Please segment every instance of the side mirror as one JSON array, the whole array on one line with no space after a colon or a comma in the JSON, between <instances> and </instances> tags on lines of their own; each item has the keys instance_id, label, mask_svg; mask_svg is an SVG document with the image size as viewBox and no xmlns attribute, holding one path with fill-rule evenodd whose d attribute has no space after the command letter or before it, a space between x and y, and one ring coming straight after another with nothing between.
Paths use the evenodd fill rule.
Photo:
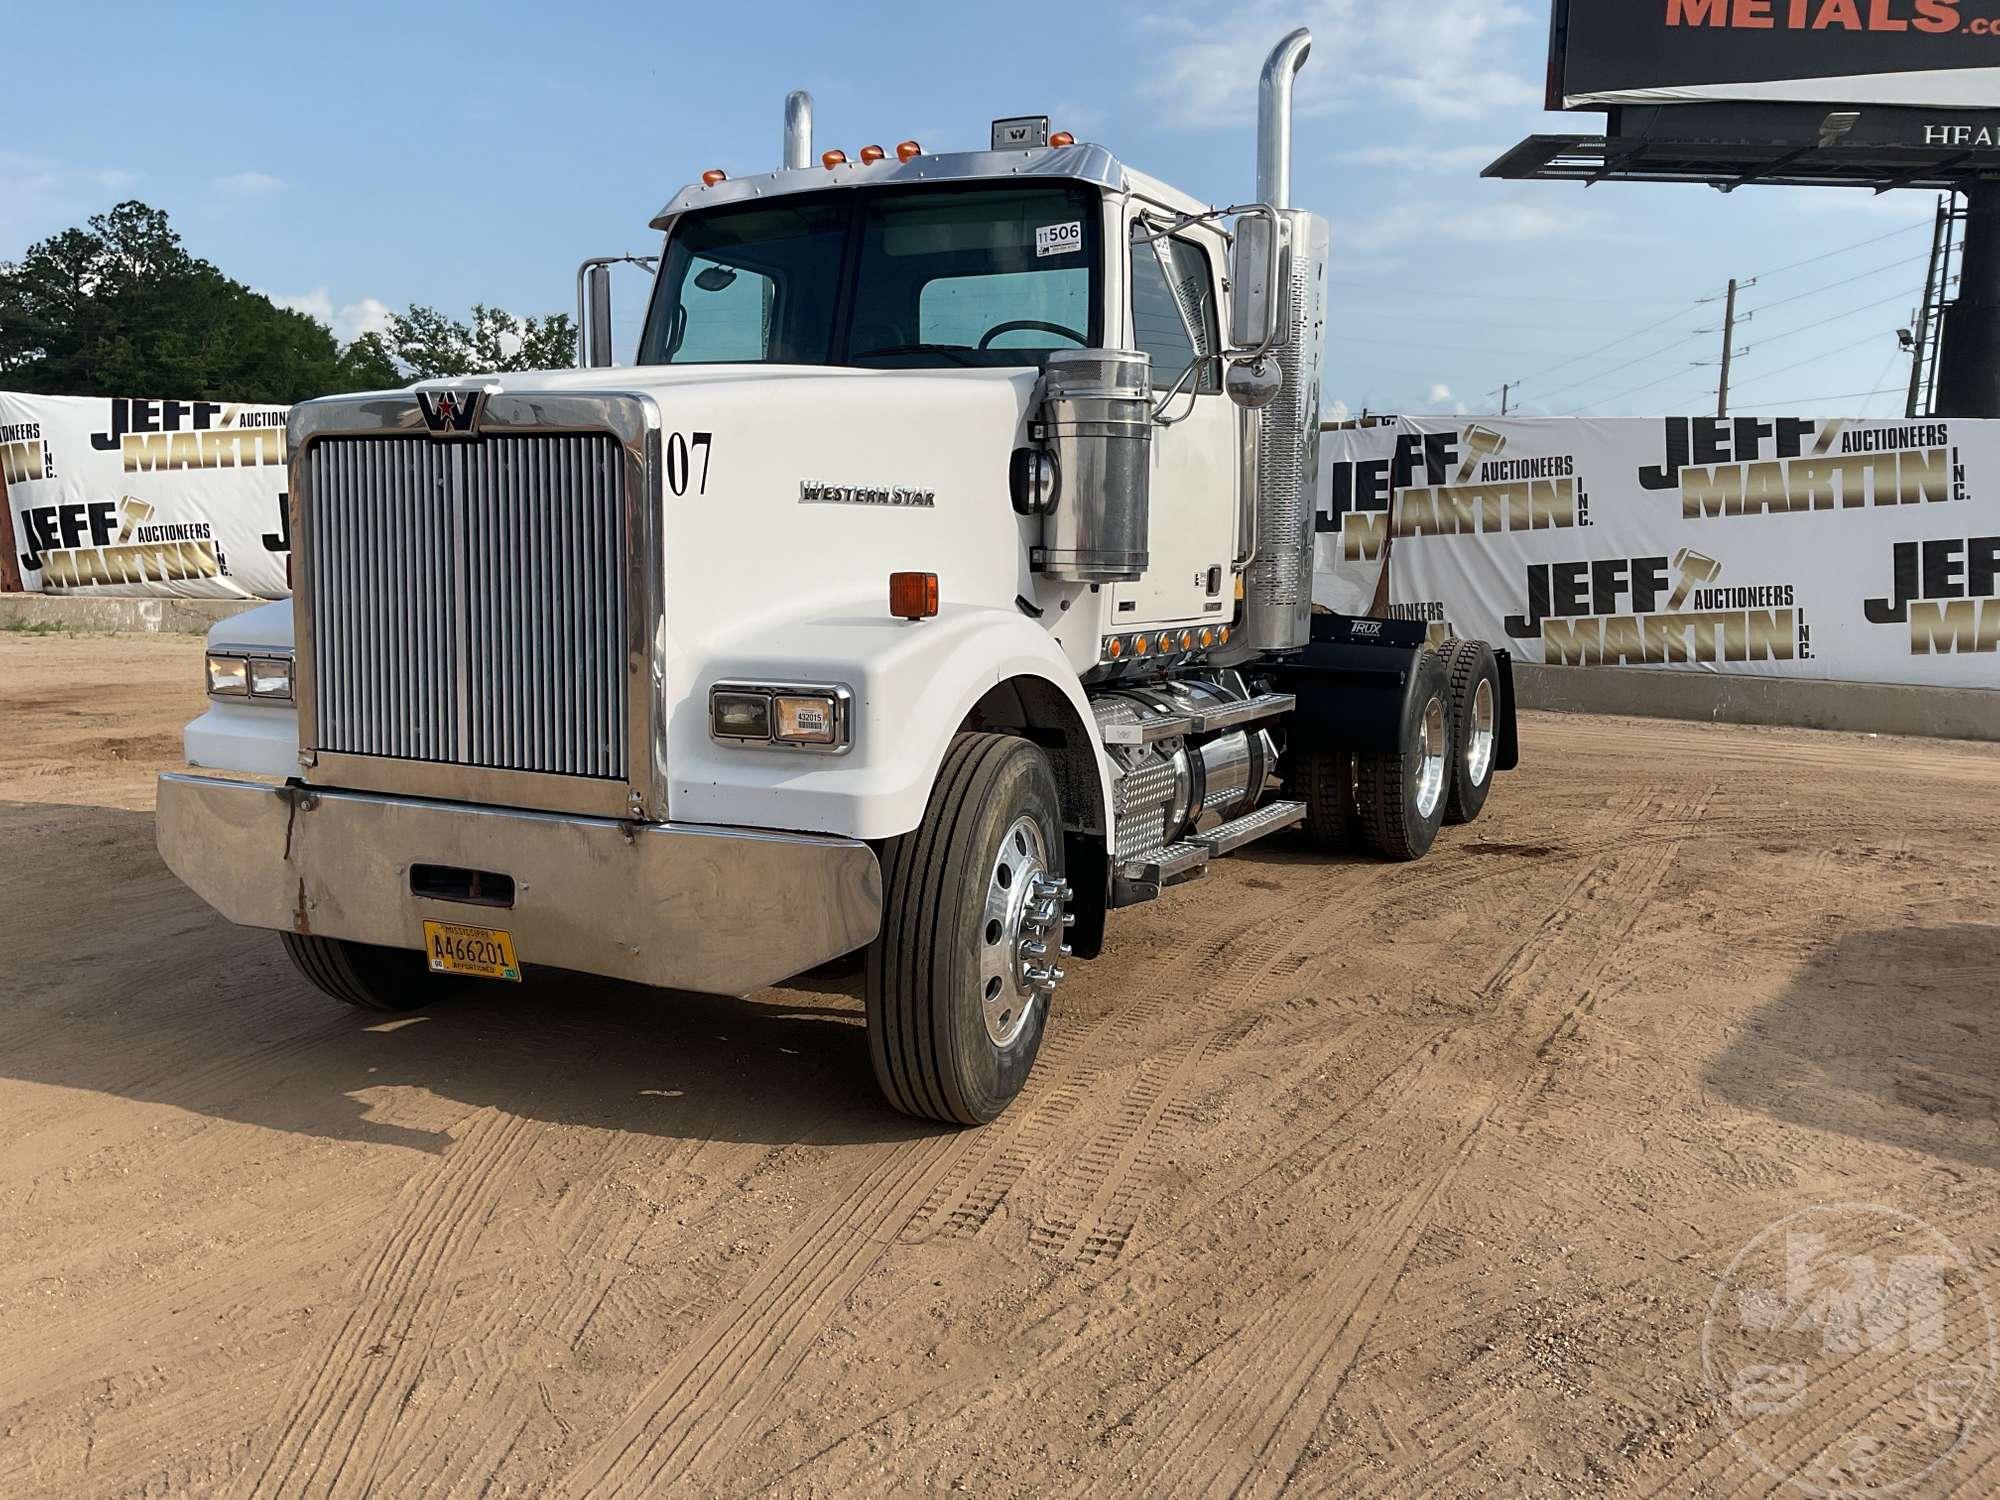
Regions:
<instances>
[{"instance_id":1,"label":"side mirror","mask_svg":"<svg viewBox=\"0 0 2000 1500\"><path fill-rule=\"evenodd\" d=\"M1234 350L1250 354L1253 359L1268 353L1284 337L1288 299L1284 294L1287 281L1282 227L1278 213L1264 204L1247 208L1237 223L1231 263L1232 309L1230 342Z\"/></svg>"},{"instance_id":2,"label":"side mirror","mask_svg":"<svg viewBox=\"0 0 2000 1500\"><path fill-rule=\"evenodd\" d=\"M1258 410L1270 404L1282 392L1284 372L1276 359L1266 355L1230 362L1225 373L1225 389L1232 402L1245 409Z\"/></svg>"},{"instance_id":3,"label":"side mirror","mask_svg":"<svg viewBox=\"0 0 2000 1500\"><path fill-rule=\"evenodd\" d=\"M601 264L591 266L588 271L589 316L587 334L587 359L589 368L603 368L613 365L611 307L610 265Z\"/></svg>"}]
</instances>

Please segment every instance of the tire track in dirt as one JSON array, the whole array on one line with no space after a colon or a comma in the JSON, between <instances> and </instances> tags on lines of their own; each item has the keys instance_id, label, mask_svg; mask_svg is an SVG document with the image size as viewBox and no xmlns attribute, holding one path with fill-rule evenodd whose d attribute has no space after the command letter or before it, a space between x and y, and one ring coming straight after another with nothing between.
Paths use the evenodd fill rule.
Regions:
<instances>
[{"instance_id":1,"label":"tire track in dirt","mask_svg":"<svg viewBox=\"0 0 2000 1500\"><path fill-rule=\"evenodd\" d=\"M769 1257L753 1278L716 1313L559 1487L572 1496L646 1495L668 1479L706 1491L718 1465L740 1442L818 1338L828 1315L842 1303L902 1230L962 1148L963 1136L931 1136L893 1146L849 1191L813 1217Z\"/></svg>"},{"instance_id":2,"label":"tire track in dirt","mask_svg":"<svg viewBox=\"0 0 2000 1500\"><path fill-rule=\"evenodd\" d=\"M274 1448L243 1494L280 1497L310 1490L331 1494L368 1492L377 1464L395 1428L399 1409L420 1377L437 1332L442 1305L432 1305L439 1280L464 1258L536 1133L532 1122L489 1106L473 1114L455 1146L406 1193L395 1225L354 1283L354 1303L338 1330L316 1354L300 1361L297 1374L281 1396L270 1425L278 1429Z\"/></svg>"}]
</instances>

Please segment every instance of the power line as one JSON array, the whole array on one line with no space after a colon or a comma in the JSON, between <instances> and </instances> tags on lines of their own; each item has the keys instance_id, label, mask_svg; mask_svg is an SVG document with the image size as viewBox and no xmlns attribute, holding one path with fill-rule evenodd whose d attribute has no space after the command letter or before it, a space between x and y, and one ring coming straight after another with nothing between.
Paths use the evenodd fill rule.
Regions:
<instances>
[{"instance_id":1,"label":"power line","mask_svg":"<svg viewBox=\"0 0 2000 1500\"><path fill-rule=\"evenodd\" d=\"M1864 280L1891 270L1899 270L1913 264L1929 261L1928 255L1907 258L1830 284L1762 305L1751 310L1751 315L1770 310Z\"/></svg>"},{"instance_id":2,"label":"power line","mask_svg":"<svg viewBox=\"0 0 2000 1500\"><path fill-rule=\"evenodd\" d=\"M1824 326L1891 303L1907 301L1907 293L1899 293L1820 319L1816 322L1798 326L1760 339L1755 343L1746 347L1746 353Z\"/></svg>"},{"instance_id":3,"label":"power line","mask_svg":"<svg viewBox=\"0 0 2000 1500\"><path fill-rule=\"evenodd\" d=\"M1714 333L1716 329L1700 329L1670 344L1602 371L1543 395L1538 399L1545 404L1554 400L1557 396L1611 376Z\"/></svg>"},{"instance_id":4,"label":"power line","mask_svg":"<svg viewBox=\"0 0 2000 1500\"><path fill-rule=\"evenodd\" d=\"M1556 302L1568 305L1579 304L1625 306L1646 303L1665 305L1675 299L1667 298L1576 298L1553 294L1529 294L1464 291L1450 291L1432 288L1405 288L1333 279L1327 284L1377 294L1413 296L1428 300L1447 298L1492 301Z\"/></svg>"},{"instance_id":5,"label":"power line","mask_svg":"<svg viewBox=\"0 0 2000 1500\"><path fill-rule=\"evenodd\" d=\"M1668 374L1646 384L1629 389L1610 397L1602 398L1561 414L1570 416L1582 414L1595 408L1654 388L1671 380L1678 378L1685 372L1678 368Z\"/></svg>"},{"instance_id":6,"label":"power line","mask_svg":"<svg viewBox=\"0 0 2000 1500\"><path fill-rule=\"evenodd\" d=\"M1884 335L1882 331L1875 331L1862 339L1836 349L1823 351L1783 367L1734 381L1734 386L1739 387L1765 380L1796 370L1810 364L1872 344Z\"/></svg>"},{"instance_id":7,"label":"power line","mask_svg":"<svg viewBox=\"0 0 2000 1500\"><path fill-rule=\"evenodd\" d=\"M1747 279L1754 280L1777 276L1834 257L1921 229L1934 228L1933 222L1925 220L1785 265L1772 270L1762 271Z\"/></svg>"},{"instance_id":8,"label":"power line","mask_svg":"<svg viewBox=\"0 0 2000 1500\"><path fill-rule=\"evenodd\" d=\"M1822 402L1857 399L1869 399L1897 389L1896 385L1880 387L1873 391L1841 393L1794 398L1785 401L1739 406L1732 405L1732 410L1744 411L1773 410L1788 408L1802 408Z\"/></svg>"}]
</instances>

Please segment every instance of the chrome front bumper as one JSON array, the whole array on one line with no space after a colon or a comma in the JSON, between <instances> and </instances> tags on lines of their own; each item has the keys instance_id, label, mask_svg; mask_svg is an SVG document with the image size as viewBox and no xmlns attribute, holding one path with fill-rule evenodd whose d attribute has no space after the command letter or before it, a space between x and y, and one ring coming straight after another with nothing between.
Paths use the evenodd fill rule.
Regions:
<instances>
[{"instance_id":1,"label":"chrome front bumper","mask_svg":"<svg viewBox=\"0 0 2000 1500\"><path fill-rule=\"evenodd\" d=\"M741 994L784 979L872 942L881 917L881 873L873 850L857 840L690 825L645 824L363 793L170 774L159 778L157 840L167 867L222 915L234 923L420 950L425 919L506 928L525 962L710 993ZM471 904L413 892L411 869L418 864L505 874L515 883L512 905Z\"/></svg>"}]
</instances>

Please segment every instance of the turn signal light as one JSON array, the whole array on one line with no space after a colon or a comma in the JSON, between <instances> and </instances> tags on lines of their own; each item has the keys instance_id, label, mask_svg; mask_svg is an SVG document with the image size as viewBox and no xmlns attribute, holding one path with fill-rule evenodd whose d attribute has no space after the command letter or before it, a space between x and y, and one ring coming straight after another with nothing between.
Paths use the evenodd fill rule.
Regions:
<instances>
[{"instance_id":1,"label":"turn signal light","mask_svg":"<svg viewBox=\"0 0 2000 1500\"><path fill-rule=\"evenodd\" d=\"M1075 139L1072 133L1065 131L1059 131L1052 134L1048 140L1048 145L1053 148L1069 147L1075 144Z\"/></svg>"},{"instance_id":2,"label":"turn signal light","mask_svg":"<svg viewBox=\"0 0 2000 1500\"><path fill-rule=\"evenodd\" d=\"M882 147L872 144L863 147L859 154L860 162L864 165L871 165L884 159L886 154Z\"/></svg>"},{"instance_id":3,"label":"turn signal light","mask_svg":"<svg viewBox=\"0 0 2000 1500\"><path fill-rule=\"evenodd\" d=\"M896 152L899 162L905 163L922 154L922 147L916 140L905 140L896 146Z\"/></svg>"},{"instance_id":4,"label":"turn signal light","mask_svg":"<svg viewBox=\"0 0 2000 1500\"><path fill-rule=\"evenodd\" d=\"M831 170L838 166L846 163L847 159L844 151L836 148L823 152L821 158L824 169Z\"/></svg>"},{"instance_id":5,"label":"turn signal light","mask_svg":"<svg viewBox=\"0 0 2000 1500\"><path fill-rule=\"evenodd\" d=\"M890 574L890 611L893 616L912 621L933 617L939 613L939 578L935 573L898 572Z\"/></svg>"},{"instance_id":6,"label":"turn signal light","mask_svg":"<svg viewBox=\"0 0 2000 1500\"><path fill-rule=\"evenodd\" d=\"M712 187L726 180L726 173L721 169L709 169L701 174L701 183L707 187Z\"/></svg>"}]
</instances>

